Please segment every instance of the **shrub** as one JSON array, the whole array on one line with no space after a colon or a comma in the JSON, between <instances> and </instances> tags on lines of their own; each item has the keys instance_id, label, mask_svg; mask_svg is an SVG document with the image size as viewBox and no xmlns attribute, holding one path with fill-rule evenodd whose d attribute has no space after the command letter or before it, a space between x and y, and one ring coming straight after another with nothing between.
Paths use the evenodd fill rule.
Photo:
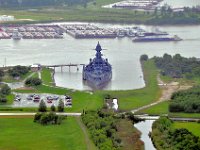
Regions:
<instances>
[{"instance_id":1,"label":"shrub","mask_svg":"<svg viewBox=\"0 0 200 150\"><path fill-rule=\"evenodd\" d=\"M56 113L51 112L49 113L39 113L35 114L34 118L34 122L41 123L39 124L46 125L50 125L50 124L52 125L57 124L59 125L63 122L61 121L67 117L60 116L55 114Z\"/></svg>"},{"instance_id":2,"label":"shrub","mask_svg":"<svg viewBox=\"0 0 200 150\"><path fill-rule=\"evenodd\" d=\"M47 107L43 99L42 101L41 99L38 110L40 112L46 112L47 111Z\"/></svg>"},{"instance_id":3,"label":"shrub","mask_svg":"<svg viewBox=\"0 0 200 150\"><path fill-rule=\"evenodd\" d=\"M7 101L6 97L4 97L6 96L1 94L0 97L0 103L6 103Z\"/></svg>"},{"instance_id":4,"label":"shrub","mask_svg":"<svg viewBox=\"0 0 200 150\"><path fill-rule=\"evenodd\" d=\"M25 85L30 86L38 86L42 84L42 80L36 77L32 77L28 78L25 82Z\"/></svg>"},{"instance_id":5,"label":"shrub","mask_svg":"<svg viewBox=\"0 0 200 150\"><path fill-rule=\"evenodd\" d=\"M51 107L51 111L54 112L56 111L56 109L55 105L52 105Z\"/></svg>"},{"instance_id":6,"label":"shrub","mask_svg":"<svg viewBox=\"0 0 200 150\"><path fill-rule=\"evenodd\" d=\"M8 95L12 92L11 91L10 87L6 84L4 84L1 89L0 92L0 93L4 95Z\"/></svg>"},{"instance_id":7,"label":"shrub","mask_svg":"<svg viewBox=\"0 0 200 150\"><path fill-rule=\"evenodd\" d=\"M39 122L41 118L42 114L43 113L36 113L34 117L34 122Z\"/></svg>"},{"instance_id":8,"label":"shrub","mask_svg":"<svg viewBox=\"0 0 200 150\"><path fill-rule=\"evenodd\" d=\"M23 66L17 65L19 66L14 66L11 70L10 68L8 72L10 76L14 77L18 77L24 75L28 73L30 69L29 67Z\"/></svg>"},{"instance_id":9,"label":"shrub","mask_svg":"<svg viewBox=\"0 0 200 150\"><path fill-rule=\"evenodd\" d=\"M142 56L141 54L140 61L147 61L148 59L148 55L144 54Z\"/></svg>"},{"instance_id":10,"label":"shrub","mask_svg":"<svg viewBox=\"0 0 200 150\"><path fill-rule=\"evenodd\" d=\"M61 100L59 100L58 107L58 112L64 112L64 102Z\"/></svg>"}]
</instances>

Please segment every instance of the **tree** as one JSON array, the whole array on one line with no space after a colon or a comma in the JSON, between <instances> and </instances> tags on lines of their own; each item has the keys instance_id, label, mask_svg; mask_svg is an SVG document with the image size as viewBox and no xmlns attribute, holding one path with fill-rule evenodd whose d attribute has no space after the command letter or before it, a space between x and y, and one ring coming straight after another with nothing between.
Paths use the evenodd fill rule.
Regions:
<instances>
[{"instance_id":1,"label":"tree","mask_svg":"<svg viewBox=\"0 0 200 150\"><path fill-rule=\"evenodd\" d=\"M7 101L6 97L4 96L6 95L0 94L0 103L6 103Z\"/></svg>"},{"instance_id":2,"label":"tree","mask_svg":"<svg viewBox=\"0 0 200 150\"><path fill-rule=\"evenodd\" d=\"M36 77L31 77L27 79L26 78L25 85L30 86L38 86L42 84L42 80Z\"/></svg>"},{"instance_id":3,"label":"tree","mask_svg":"<svg viewBox=\"0 0 200 150\"><path fill-rule=\"evenodd\" d=\"M61 100L59 100L58 108L58 112L64 112L64 102Z\"/></svg>"},{"instance_id":4,"label":"tree","mask_svg":"<svg viewBox=\"0 0 200 150\"><path fill-rule=\"evenodd\" d=\"M47 107L44 101L42 100L41 99L38 110L40 112L46 112L47 111Z\"/></svg>"},{"instance_id":5,"label":"tree","mask_svg":"<svg viewBox=\"0 0 200 150\"><path fill-rule=\"evenodd\" d=\"M148 59L148 55L144 54L142 56L141 54L140 61L147 61Z\"/></svg>"},{"instance_id":6,"label":"tree","mask_svg":"<svg viewBox=\"0 0 200 150\"><path fill-rule=\"evenodd\" d=\"M4 71L0 69L0 78L1 78L5 75Z\"/></svg>"},{"instance_id":7,"label":"tree","mask_svg":"<svg viewBox=\"0 0 200 150\"><path fill-rule=\"evenodd\" d=\"M55 105L52 105L51 107L51 111L54 112L56 111L56 109Z\"/></svg>"},{"instance_id":8,"label":"tree","mask_svg":"<svg viewBox=\"0 0 200 150\"><path fill-rule=\"evenodd\" d=\"M4 95L8 95L12 92L11 91L10 87L6 84L2 86L0 93Z\"/></svg>"}]
</instances>

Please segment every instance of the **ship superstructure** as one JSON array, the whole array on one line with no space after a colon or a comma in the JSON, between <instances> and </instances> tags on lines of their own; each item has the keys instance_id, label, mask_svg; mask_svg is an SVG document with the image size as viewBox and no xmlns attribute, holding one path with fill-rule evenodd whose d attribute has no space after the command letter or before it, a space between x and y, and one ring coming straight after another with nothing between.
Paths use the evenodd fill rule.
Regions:
<instances>
[{"instance_id":1,"label":"ship superstructure","mask_svg":"<svg viewBox=\"0 0 200 150\"><path fill-rule=\"evenodd\" d=\"M92 59L90 57L90 60L89 64L83 67L83 80L86 80L87 82L92 88L99 89L105 86L111 80L112 76L112 68L107 59L102 58L102 54L101 53L102 49L99 43L98 41L98 43L95 50L96 50L96 57Z\"/></svg>"}]
</instances>

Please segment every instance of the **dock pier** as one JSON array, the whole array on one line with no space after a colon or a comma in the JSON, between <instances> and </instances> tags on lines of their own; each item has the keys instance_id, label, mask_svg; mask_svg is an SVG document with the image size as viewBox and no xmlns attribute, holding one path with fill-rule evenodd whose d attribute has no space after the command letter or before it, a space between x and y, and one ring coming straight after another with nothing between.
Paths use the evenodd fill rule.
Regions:
<instances>
[{"instance_id":1,"label":"dock pier","mask_svg":"<svg viewBox=\"0 0 200 150\"><path fill-rule=\"evenodd\" d=\"M56 68L60 68L61 70L62 73L63 71L63 67L68 67L69 68L69 72L71 67L76 67L78 72L79 70L79 66L83 66L86 64L75 64L69 63L71 64L66 64L52 65L44 65L41 67L52 68L54 69L54 73Z\"/></svg>"}]
</instances>

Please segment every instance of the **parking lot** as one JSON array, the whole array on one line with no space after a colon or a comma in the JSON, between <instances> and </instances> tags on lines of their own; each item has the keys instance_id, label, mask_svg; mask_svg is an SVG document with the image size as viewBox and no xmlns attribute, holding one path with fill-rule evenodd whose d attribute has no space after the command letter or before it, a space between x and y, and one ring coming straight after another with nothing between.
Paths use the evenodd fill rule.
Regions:
<instances>
[{"instance_id":1,"label":"parking lot","mask_svg":"<svg viewBox=\"0 0 200 150\"><path fill-rule=\"evenodd\" d=\"M58 104L59 100L63 100L63 101L65 105L65 107L72 107L72 100L70 96L61 95L49 94L44 94L46 93L41 94L29 93L30 94L20 93L15 93L14 92L15 96L13 104L13 107L38 107L41 100L44 100L45 104L46 102L47 107L51 107L52 105L57 106L58 106Z\"/></svg>"}]
</instances>

